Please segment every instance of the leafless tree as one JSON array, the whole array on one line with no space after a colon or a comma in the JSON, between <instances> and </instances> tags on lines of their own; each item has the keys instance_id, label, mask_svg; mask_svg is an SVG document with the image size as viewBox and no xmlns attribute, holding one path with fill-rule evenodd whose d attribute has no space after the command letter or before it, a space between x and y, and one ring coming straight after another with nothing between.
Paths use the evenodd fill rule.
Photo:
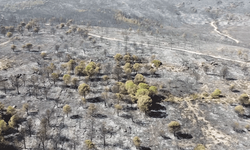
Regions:
<instances>
[{"instance_id":1,"label":"leafless tree","mask_svg":"<svg viewBox=\"0 0 250 150\"><path fill-rule=\"evenodd\" d=\"M108 130L106 126L106 124L104 121L101 125L100 132L103 139L103 143L104 149L105 150L106 144L106 135L108 134Z\"/></svg>"},{"instance_id":2,"label":"leafless tree","mask_svg":"<svg viewBox=\"0 0 250 150\"><path fill-rule=\"evenodd\" d=\"M11 82L12 86L16 88L17 92L17 94L20 94L19 89L22 84L22 82L20 78L22 76L20 74L16 75L13 76L12 74L9 79Z\"/></svg>"},{"instance_id":3,"label":"leafless tree","mask_svg":"<svg viewBox=\"0 0 250 150\"><path fill-rule=\"evenodd\" d=\"M8 87L9 89L9 84L8 79L1 79L1 76L0 78L0 88L1 86L4 90L5 94L6 94Z\"/></svg>"}]
</instances>

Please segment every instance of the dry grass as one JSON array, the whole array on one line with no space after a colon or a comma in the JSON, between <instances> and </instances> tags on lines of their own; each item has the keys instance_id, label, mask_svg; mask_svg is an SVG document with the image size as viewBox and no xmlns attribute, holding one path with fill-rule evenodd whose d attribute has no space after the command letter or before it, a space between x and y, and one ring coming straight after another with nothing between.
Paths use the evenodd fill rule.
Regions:
<instances>
[{"instance_id":1,"label":"dry grass","mask_svg":"<svg viewBox=\"0 0 250 150\"><path fill-rule=\"evenodd\" d=\"M4 69L12 68L14 61L15 60L6 59L8 58L2 58L4 59L0 59L0 70L6 70Z\"/></svg>"},{"instance_id":2,"label":"dry grass","mask_svg":"<svg viewBox=\"0 0 250 150\"><path fill-rule=\"evenodd\" d=\"M123 16L122 11L121 13L120 11L115 14L115 19L118 21L122 21L127 23L134 24L140 26L141 23L138 19L128 18L124 15Z\"/></svg>"}]
</instances>

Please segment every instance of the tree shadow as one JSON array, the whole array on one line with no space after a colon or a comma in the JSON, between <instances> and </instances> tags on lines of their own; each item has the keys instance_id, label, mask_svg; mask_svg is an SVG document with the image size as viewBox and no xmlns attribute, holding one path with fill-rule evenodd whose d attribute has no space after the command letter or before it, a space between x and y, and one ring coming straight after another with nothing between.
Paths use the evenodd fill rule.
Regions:
<instances>
[{"instance_id":1,"label":"tree shadow","mask_svg":"<svg viewBox=\"0 0 250 150\"><path fill-rule=\"evenodd\" d=\"M134 123L140 126L148 126L149 124L150 123L146 123L140 120L136 120L135 122L134 120Z\"/></svg>"},{"instance_id":2,"label":"tree shadow","mask_svg":"<svg viewBox=\"0 0 250 150\"><path fill-rule=\"evenodd\" d=\"M69 117L72 119L81 119L82 117L78 115L73 115Z\"/></svg>"},{"instance_id":3,"label":"tree shadow","mask_svg":"<svg viewBox=\"0 0 250 150\"><path fill-rule=\"evenodd\" d=\"M91 98L87 99L88 102L93 103L100 103L105 101L101 98L99 97L93 97L95 98Z\"/></svg>"},{"instance_id":4,"label":"tree shadow","mask_svg":"<svg viewBox=\"0 0 250 150\"><path fill-rule=\"evenodd\" d=\"M151 148L142 146L138 149L141 150L151 150Z\"/></svg>"},{"instance_id":5,"label":"tree shadow","mask_svg":"<svg viewBox=\"0 0 250 150\"><path fill-rule=\"evenodd\" d=\"M99 113L92 116L95 118L103 119L107 118L107 115L99 114Z\"/></svg>"},{"instance_id":6,"label":"tree shadow","mask_svg":"<svg viewBox=\"0 0 250 150\"><path fill-rule=\"evenodd\" d=\"M178 139L192 139L193 137L191 134L179 132L176 132L175 135Z\"/></svg>"},{"instance_id":7,"label":"tree shadow","mask_svg":"<svg viewBox=\"0 0 250 150\"><path fill-rule=\"evenodd\" d=\"M233 81L238 79L232 78L224 78L228 81Z\"/></svg>"},{"instance_id":8,"label":"tree shadow","mask_svg":"<svg viewBox=\"0 0 250 150\"><path fill-rule=\"evenodd\" d=\"M131 119L132 117L132 116L127 114L123 114L119 116L126 119Z\"/></svg>"},{"instance_id":9,"label":"tree shadow","mask_svg":"<svg viewBox=\"0 0 250 150\"><path fill-rule=\"evenodd\" d=\"M241 92L238 90L232 90L232 92L237 93Z\"/></svg>"},{"instance_id":10,"label":"tree shadow","mask_svg":"<svg viewBox=\"0 0 250 150\"><path fill-rule=\"evenodd\" d=\"M154 112L150 111L148 114L149 117L156 118L166 118L168 115L164 112Z\"/></svg>"},{"instance_id":11,"label":"tree shadow","mask_svg":"<svg viewBox=\"0 0 250 150\"><path fill-rule=\"evenodd\" d=\"M18 148L17 148L12 145L10 145L3 143L0 144L0 149L3 150L18 150Z\"/></svg>"}]
</instances>

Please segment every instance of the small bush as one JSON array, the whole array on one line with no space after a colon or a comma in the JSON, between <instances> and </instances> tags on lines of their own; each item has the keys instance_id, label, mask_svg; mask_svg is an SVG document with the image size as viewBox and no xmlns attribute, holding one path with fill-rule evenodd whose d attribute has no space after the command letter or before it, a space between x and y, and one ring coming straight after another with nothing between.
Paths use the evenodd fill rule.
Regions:
<instances>
[{"instance_id":1,"label":"small bush","mask_svg":"<svg viewBox=\"0 0 250 150\"><path fill-rule=\"evenodd\" d=\"M211 94L211 96L213 99L218 98L219 98L219 97L221 93L222 92L218 89L214 89L216 90Z\"/></svg>"},{"instance_id":2,"label":"small bush","mask_svg":"<svg viewBox=\"0 0 250 150\"><path fill-rule=\"evenodd\" d=\"M136 93L137 98L138 96L142 96L147 95L148 97L149 93L149 90L145 89L138 89Z\"/></svg>"},{"instance_id":3,"label":"small bush","mask_svg":"<svg viewBox=\"0 0 250 150\"><path fill-rule=\"evenodd\" d=\"M42 52L41 55L41 56L43 59L48 55L46 53Z\"/></svg>"},{"instance_id":4,"label":"small bush","mask_svg":"<svg viewBox=\"0 0 250 150\"><path fill-rule=\"evenodd\" d=\"M240 103L242 103L244 105L249 105L250 104L249 97L247 94L241 94L241 96L239 98Z\"/></svg>"},{"instance_id":5,"label":"small bush","mask_svg":"<svg viewBox=\"0 0 250 150\"><path fill-rule=\"evenodd\" d=\"M242 115L243 113L244 115L244 109L242 105L239 105L234 108L235 112Z\"/></svg>"},{"instance_id":6,"label":"small bush","mask_svg":"<svg viewBox=\"0 0 250 150\"><path fill-rule=\"evenodd\" d=\"M150 63L153 63L156 68L159 68L162 64L162 62L158 60L154 60Z\"/></svg>"},{"instance_id":7,"label":"small bush","mask_svg":"<svg viewBox=\"0 0 250 150\"><path fill-rule=\"evenodd\" d=\"M85 144L88 150L89 149L93 149L94 147L94 145L91 140L85 140Z\"/></svg>"},{"instance_id":8,"label":"small bush","mask_svg":"<svg viewBox=\"0 0 250 150\"><path fill-rule=\"evenodd\" d=\"M193 149L196 150L206 150L205 146L201 144L197 144L195 148Z\"/></svg>"},{"instance_id":9,"label":"small bush","mask_svg":"<svg viewBox=\"0 0 250 150\"><path fill-rule=\"evenodd\" d=\"M12 37L13 33L12 35L12 32L9 32L5 35L8 37Z\"/></svg>"},{"instance_id":10,"label":"small bush","mask_svg":"<svg viewBox=\"0 0 250 150\"><path fill-rule=\"evenodd\" d=\"M179 122L175 121L171 121L168 125L168 127L170 131L170 132L174 132L180 129L181 126Z\"/></svg>"},{"instance_id":11,"label":"small bush","mask_svg":"<svg viewBox=\"0 0 250 150\"><path fill-rule=\"evenodd\" d=\"M141 83L137 86L141 89L149 89L149 85L145 83Z\"/></svg>"},{"instance_id":12,"label":"small bush","mask_svg":"<svg viewBox=\"0 0 250 150\"><path fill-rule=\"evenodd\" d=\"M139 148L141 144L141 141L138 136L136 136L133 138L133 142L137 149L138 148Z\"/></svg>"}]
</instances>

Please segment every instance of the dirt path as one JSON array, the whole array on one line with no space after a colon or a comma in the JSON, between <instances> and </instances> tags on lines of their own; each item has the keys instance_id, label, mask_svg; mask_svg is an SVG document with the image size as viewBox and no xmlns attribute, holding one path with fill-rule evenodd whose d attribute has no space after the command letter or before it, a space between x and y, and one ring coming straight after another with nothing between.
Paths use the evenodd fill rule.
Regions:
<instances>
[{"instance_id":1,"label":"dirt path","mask_svg":"<svg viewBox=\"0 0 250 150\"><path fill-rule=\"evenodd\" d=\"M167 48L171 50L176 51L180 51L190 53L199 55L208 56L215 58L224 60L229 61L240 63L244 64L248 64L248 62L241 61L232 59L224 58L219 56L209 55L202 53L191 51L179 48L173 48L171 49L171 47L164 46L164 48L160 47L158 48L161 49L166 50ZM114 38L106 37L102 36L103 39L104 39L112 41L117 41L124 42L124 40ZM98 38L102 37L100 35L92 34L94 33L89 33L89 35L96 37L100 37ZM133 44L134 42L126 42L129 43ZM136 44L140 44L142 43L135 42ZM150 46L154 46L155 45L149 44ZM142 44L145 45L149 45L147 44Z\"/></svg>"},{"instance_id":2,"label":"dirt path","mask_svg":"<svg viewBox=\"0 0 250 150\"><path fill-rule=\"evenodd\" d=\"M235 39L229 35L221 33L218 29L218 28L215 24L214 25L215 21L211 22L210 24L214 29L214 31L221 35L226 37L236 42L237 43L238 43L240 42L236 39Z\"/></svg>"},{"instance_id":3,"label":"dirt path","mask_svg":"<svg viewBox=\"0 0 250 150\"><path fill-rule=\"evenodd\" d=\"M2 43L1 42L0 46L3 45L4 45L10 42L11 41L7 41Z\"/></svg>"}]
</instances>

